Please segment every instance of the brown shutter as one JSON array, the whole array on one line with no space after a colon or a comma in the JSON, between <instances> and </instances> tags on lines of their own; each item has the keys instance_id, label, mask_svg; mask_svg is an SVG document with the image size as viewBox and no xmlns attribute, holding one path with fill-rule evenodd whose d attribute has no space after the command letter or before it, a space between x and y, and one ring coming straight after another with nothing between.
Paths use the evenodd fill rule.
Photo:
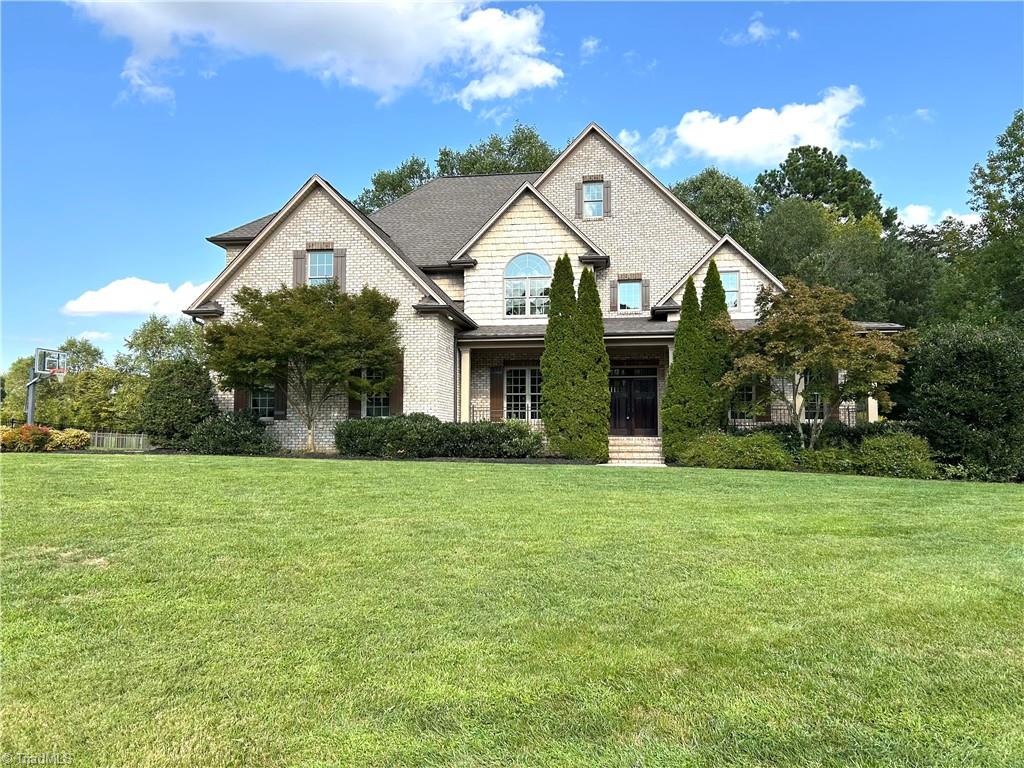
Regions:
<instances>
[{"instance_id":1,"label":"brown shutter","mask_svg":"<svg viewBox=\"0 0 1024 768\"><path fill-rule=\"evenodd\" d=\"M283 377L275 382L274 401L274 411L273 418L276 420L285 420L287 417L287 379Z\"/></svg>"},{"instance_id":2,"label":"brown shutter","mask_svg":"<svg viewBox=\"0 0 1024 768\"><path fill-rule=\"evenodd\" d=\"M610 181L604 181L604 200L603 204L604 210L604 216L610 216L612 212L611 203L611 186Z\"/></svg>"},{"instance_id":3,"label":"brown shutter","mask_svg":"<svg viewBox=\"0 0 1024 768\"><path fill-rule=\"evenodd\" d=\"M362 399L357 397L353 397L349 396L348 413L348 419L358 419L362 417Z\"/></svg>"},{"instance_id":4,"label":"brown shutter","mask_svg":"<svg viewBox=\"0 0 1024 768\"><path fill-rule=\"evenodd\" d=\"M642 310L647 311L650 309L650 291L649 280L642 280L641 285L641 292Z\"/></svg>"},{"instance_id":5,"label":"brown shutter","mask_svg":"<svg viewBox=\"0 0 1024 768\"><path fill-rule=\"evenodd\" d=\"M403 414L404 405L403 401L404 393L404 357L400 357L394 375L394 381L390 392L389 403L389 411L391 416Z\"/></svg>"},{"instance_id":6,"label":"brown shutter","mask_svg":"<svg viewBox=\"0 0 1024 768\"><path fill-rule=\"evenodd\" d=\"M333 273L335 282L344 293L346 284L346 249L333 249Z\"/></svg>"},{"instance_id":7,"label":"brown shutter","mask_svg":"<svg viewBox=\"0 0 1024 768\"><path fill-rule=\"evenodd\" d=\"M234 390L234 411L244 411L249 409L250 405L250 393L247 388L239 387Z\"/></svg>"},{"instance_id":8,"label":"brown shutter","mask_svg":"<svg viewBox=\"0 0 1024 768\"><path fill-rule=\"evenodd\" d=\"M576 218L582 218L583 214L583 187L582 183L577 183L575 186L575 214Z\"/></svg>"},{"instance_id":9,"label":"brown shutter","mask_svg":"<svg viewBox=\"0 0 1024 768\"><path fill-rule=\"evenodd\" d=\"M307 281L307 258L306 251L302 250L297 250L293 252L293 286L305 285Z\"/></svg>"},{"instance_id":10,"label":"brown shutter","mask_svg":"<svg viewBox=\"0 0 1024 768\"><path fill-rule=\"evenodd\" d=\"M503 367L492 367L490 370L490 421L500 421L504 420L504 371Z\"/></svg>"},{"instance_id":11,"label":"brown shutter","mask_svg":"<svg viewBox=\"0 0 1024 768\"><path fill-rule=\"evenodd\" d=\"M609 281L609 305L610 311L618 311L618 281Z\"/></svg>"}]
</instances>

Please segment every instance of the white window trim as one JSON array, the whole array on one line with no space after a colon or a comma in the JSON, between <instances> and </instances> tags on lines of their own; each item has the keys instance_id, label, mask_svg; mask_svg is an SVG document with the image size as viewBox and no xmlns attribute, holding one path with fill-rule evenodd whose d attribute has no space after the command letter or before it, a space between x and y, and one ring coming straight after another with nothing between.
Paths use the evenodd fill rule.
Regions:
<instances>
[{"instance_id":1,"label":"white window trim","mask_svg":"<svg viewBox=\"0 0 1024 768\"><path fill-rule=\"evenodd\" d=\"M333 256L333 251L325 249L315 249L307 251L306 266L306 279L308 285L325 284L335 280ZM312 268L312 254L325 254L329 254L330 276L312 276L311 272ZM314 280L323 282L313 282Z\"/></svg>"},{"instance_id":2,"label":"white window trim","mask_svg":"<svg viewBox=\"0 0 1024 768\"><path fill-rule=\"evenodd\" d=\"M540 407L537 408L538 415L536 419L532 419L530 415L533 409L532 404L534 396L532 392L532 371L540 372L540 366L510 365L503 369L503 408L502 413L504 420L529 422L540 420ZM521 419L509 416L508 397L508 373L512 370L522 370L526 372L526 419ZM542 403L543 393L541 384L541 391L538 397Z\"/></svg>"},{"instance_id":3,"label":"white window trim","mask_svg":"<svg viewBox=\"0 0 1024 768\"><path fill-rule=\"evenodd\" d=\"M643 312L643 280L638 278L617 281L616 291L617 295L617 307L616 312L623 313ZM621 300L621 291L623 284L636 284L638 288L638 305L634 308L623 308Z\"/></svg>"},{"instance_id":4,"label":"white window trim","mask_svg":"<svg viewBox=\"0 0 1024 768\"><path fill-rule=\"evenodd\" d=\"M604 181L584 181L582 184L582 218L585 220L597 220L605 218L605 190ZM587 215L586 211L587 207L587 202L599 202L595 200L591 201L587 201L586 196L587 186L597 186L601 190L600 195L601 211L600 215Z\"/></svg>"},{"instance_id":5,"label":"white window trim","mask_svg":"<svg viewBox=\"0 0 1024 768\"><path fill-rule=\"evenodd\" d=\"M727 274L736 274L736 302L735 306L730 306L728 302L728 291L725 291L724 284L723 285L723 290L726 295L727 310L739 310L741 302L741 295L742 275L741 270L735 269L728 270L722 270L719 276Z\"/></svg>"},{"instance_id":6,"label":"white window trim","mask_svg":"<svg viewBox=\"0 0 1024 768\"><path fill-rule=\"evenodd\" d=\"M547 318L549 312L530 314L531 298L535 299L540 297L530 297L530 281L547 281L549 293L548 297L548 309L550 309L550 286L553 279L553 269L547 259L539 254L531 251L523 251L507 261L502 269L501 296L503 316L502 317L507 320L519 321L524 320L536 322L536 318ZM531 276L511 277L507 275L508 268L516 259L528 255L533 255L542 260L548 266L548 276ZM523 298L526 312L521 315L508 313L508 303L510 299L519 297L506 297L506 287L509 281L523 280L526 285L526 292Z\"/></svg>"},{"instance_id":7,"label":"white window trim","mask_svg":"<svg viewBox=\"0 0 1024 768\"><path fill-rule=\"evenodd\" d=\"M255 385L250 390L249 401L250 408L262 422L272 422L274 419L274 414L277 408L276 397L276 388L272 385ZM255 402L257 389L270 390L271 394L270 400L271 404L271 411L270 415L261 415L256 412Z\"/></svg>"},{"instance_id":8,"label":"white window trim","mask_svg":"<svg viewBox=\"0 0 1024 768\"><path fill-rule=\"evenodd\" d=\"M364 393L361 397L361 409L360 414L362 418L369 418L368 413L368 401L370 396L368 393ZM390 391L385 395L388 399L388 416L385 417L376 416L372 418L386 418L392 416L391 412ZM368 370L364 367L361 371L362 377L364 380L368 380Z\"/></svg>"}]
</instances>

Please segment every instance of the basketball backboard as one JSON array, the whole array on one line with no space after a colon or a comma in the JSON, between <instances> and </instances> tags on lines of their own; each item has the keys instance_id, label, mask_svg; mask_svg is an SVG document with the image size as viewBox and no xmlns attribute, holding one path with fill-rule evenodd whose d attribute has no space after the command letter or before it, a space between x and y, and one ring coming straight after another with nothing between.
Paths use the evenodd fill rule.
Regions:
<instances>
[{"instance_id":1,"label":"basketball backboard","mask_svg":"<svg viewBox=\"0 0 1024 768\"><path fill-rule=\"evenodd\" d=\"M68 353L61 350L56 350L40 348L36 350L35 361L35 367L36 375L43 377L51 377L56 378L58 382L62 382L67 372L68 362Z\"/></svg>"}]
</instances>

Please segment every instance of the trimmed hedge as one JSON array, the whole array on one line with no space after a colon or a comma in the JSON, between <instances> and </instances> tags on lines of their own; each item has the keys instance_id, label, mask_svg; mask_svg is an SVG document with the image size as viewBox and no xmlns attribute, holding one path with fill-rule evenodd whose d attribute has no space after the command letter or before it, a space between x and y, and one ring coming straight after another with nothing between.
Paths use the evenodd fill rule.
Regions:
<instances>
[{"instance_id":1,"label":"trimmed hedge","mask_svg":"<svg viewBox=\"0 0 1024 768\"><path fill-rule=\"evenodd\" d=\"M435 417L422 414L410 414L401 416L349 420L338 423L335 429L335 443L339 454L346 456L389 458L532 458L540 455L543 448L542 436L523 423L514 421L496 422L460 423L443 422Z\"/></svg>"},{"instance_id":2,"label":"trimmed hedge","mask_svg":"<svg viewBox=\"0 0 1024 768\"><path fill-rule=\"evenodd\" d=\"M266 434L266 425L251 411L242 411L219 414L195 426L185 442L187 450L199 454L228 455L265 455L278 452L280 447L275 440Z\"/></svg>"},{"instance_id":3,"label":"trimmed hedge","mask_svg":"<svg viewBox=\"0 0 1024 768\"><path fill-rule=\"evenodd\" d=\"M862 474L887 477L927 479L938 477L939 473L926 440L920 437L908 434L891 434L865 438L857 451L857 461L858 471Z\"/></svg>"},{"instance_id":4,"label":"trimmed hedge","mask_svg":"<svg viewBox=\"0 0 1024 768\"><path fill-rule=\"evenodd\" d=\"M73 428L62 430L51 429L44 426L26 424L16 428L4 427L0 428L0 449L5 452L34 452L64 450L82 450L90 445L90 434L86 431Z\"/></svg>"},{"instance_id":5,"label":"trimmed hedge","mask_svg":"<svg viewBox=\"0 0 1024 768\"><path fill-rule=\"evenodd\" d=\"M801 450L798 456L798 462L801 469L809 472L839 474L855 474L858 470L858 457L856 451L846 448L822 448L815 450Z\"/></svg>"},{"instance_id":6,"label":"trimmed hedge","mask_svg":"<svg viewBox=\"0 0 1024 768\"><path fill-rule=\"evenodd\" d=\"M766 432L755 432L745 436L731 435L718 432L713 432L701 435L685 444L678 452L676 459L677 463L684 466L720 468L776 470L788 470L794 468L792 457L777 437Z\"/></svg>"}]
</instances>

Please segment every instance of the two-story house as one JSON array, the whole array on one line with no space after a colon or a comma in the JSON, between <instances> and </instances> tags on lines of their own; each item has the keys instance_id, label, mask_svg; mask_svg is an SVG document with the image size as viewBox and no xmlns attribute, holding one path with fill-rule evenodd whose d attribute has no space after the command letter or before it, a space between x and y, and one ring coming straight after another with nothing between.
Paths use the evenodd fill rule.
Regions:
<instances>
[{"instance_id":1,"label":"two-story house","mask_svg":"<svg viewBox=\"0 0 1024 768\"><path fill-rule=\"evenodd\" d=\"M369 285L397 299L403 358L402 369L391 395L336 403L315 433L318 446L331 447L333 425L340 419L422 412L447 420L539 419L541 384L539 368L554 261L567 252L578 276L585 267L593 268L604 308L605 337L612 365L610 431L613 436L658 436L659 411L684 283L692 275L699 291L710 259L714 258L724 284L731 317L739 328L755 321L755 299L760 289L782 290L782 284L737 242L712 230L600 127L592 123L541 173L436 178L368 217L318 175L308 180L280 210L208 239L226 250L225 268L186 311L193 318L211 320L234 313L233 293L245 285L271 291L284 285L333 280L349 292ZM251 407L272 421L271 431L286 447L301 448L306 438L302 425L287 415L286 392L270 386L224 396L223 408Z\"/></svg>"}]
</instances>

